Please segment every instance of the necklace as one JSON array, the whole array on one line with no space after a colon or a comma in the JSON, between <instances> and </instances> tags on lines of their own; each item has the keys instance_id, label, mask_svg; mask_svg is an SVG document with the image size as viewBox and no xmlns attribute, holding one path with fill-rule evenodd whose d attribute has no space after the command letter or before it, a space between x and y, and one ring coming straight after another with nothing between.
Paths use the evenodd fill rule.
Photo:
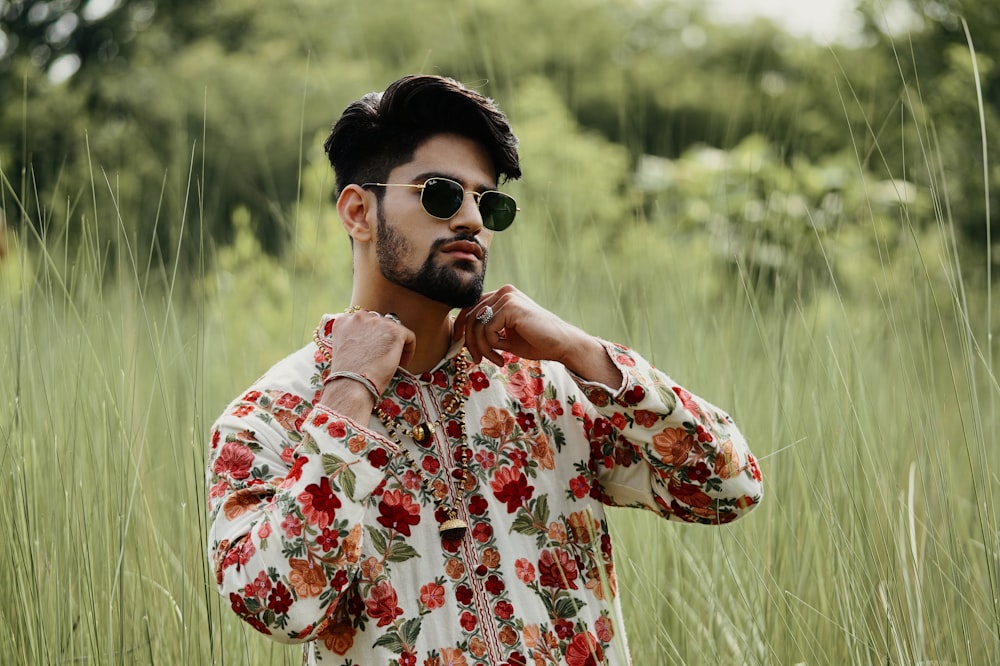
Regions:
<instances>
[{"instance_id":1,"label":"necklace","mask_svg":"<svg viewBox=\"0 0 1000 666\"><path fill-rule=\"evenodd\" d=\"M464 350L455 358L456 374L453 389L456 404L448 404L460 426L459 445L457 449L458 465L451 473L459 488L459 496L452 505L447 502L448 493L446 487L437 493L420 468L400 441L395 420L378 405L372 410L377 415L409 466L416 474L422 485L432 495L436 508L447 517L439 526L439 532L443 540L459 540L463 538L469 525L458 516L457 506L464 498L469 479L468 464L471 454L467 441L464 404L465 400L465 390L468 380L468 361ZM407 434L419 445L432 437L435 430L435 424L423 422L413 427Z\"/></svg>"},{"instance_id":2,"label":"necklace","mask_svg":"<svg viewBox=\"0 0 1000 666\"><path fill-rule=\"evenodd\" d=\"M431 495L437 509L447 517L439 526L439 532L444 540L459 540L463 538L469 525L458 517L456 505L463 500L469 479L468 464L471 454L467 441L464 405L469 363L465 349L455 358L456 376L453 385L453 396L446 396L443 402L444 408L436 421L419 423L404 433L420 446L432 438L438 427L447 433L444 424L445 413L452 415L460 425L458 453L458 467L452 471L452 478L456 480L460 493L457 501L450 505L445 501L448 493L446 488L437 493L410 454L400 441L395 420L377 404L372 413L377 415L409 466L416 474L422 485ZM321 337L321 327L316 327L313 338L327 364L332 360L332 351L327 343ZM361 310L360 306L351 306L344 311L349 314Z\"/></svg>"}]
</instances>

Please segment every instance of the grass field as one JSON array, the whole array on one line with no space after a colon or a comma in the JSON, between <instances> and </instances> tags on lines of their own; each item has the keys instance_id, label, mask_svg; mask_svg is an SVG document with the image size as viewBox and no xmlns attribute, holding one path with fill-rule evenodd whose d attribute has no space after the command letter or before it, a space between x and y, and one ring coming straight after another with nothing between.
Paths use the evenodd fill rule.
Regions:
<instances>
[{"instance_id":1,"label":"grass field","mask_svg":"<svg viewBox=\"0 0 1000 666\"><path fill-rule=\"evenodd\" d=\"M663 255L653 247L636 250L640 280L616 282L618 257L603 257L603 270L585 274L586 258L566 256L571 269L522 257L557 256L512 237L499 244L493 282L512 281L590 331L630 343L679 380L732 412L761 458L766 481L766 502L745 520L721 530L665 524L639 512L615 511L618 568L635 664L833 664L996 663L1000 658L997 405L989 293L984 284L961 286L954 263L920 255L900 270L903 257L882 257L869 289L845 298L834 281L807 299L761 289L738 270L722 281L724 290L701 287L698 254L680 245ZM304 342L320 312L344 307L349 273L317 290L315 272L286 270L271 260L242 261L258 279L242 289L215 273L198 282L176 279L176 269L136 267L126 253L109 259L101 239L86 235L74 251L30 236L11 244L2 268L0 312L0 437L5 493L0 551L0 662L30 664L106 663L267 664L299 662L298 653L254 636L217 598L206 567L203 472L206 428L229 399L275 359Z\"/></svg>"}]
</instances>

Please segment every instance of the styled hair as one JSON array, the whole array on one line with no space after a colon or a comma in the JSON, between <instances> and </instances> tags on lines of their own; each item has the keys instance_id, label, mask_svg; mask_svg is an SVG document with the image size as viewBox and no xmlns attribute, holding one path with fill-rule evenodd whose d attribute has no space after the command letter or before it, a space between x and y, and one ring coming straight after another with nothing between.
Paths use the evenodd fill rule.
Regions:
<instances>
[{"instance_id":1,"label":"styled hair","mask_svg":"<svg viewBox=\"0 0 1000 666\"><path fill-rule=\"evenodd\" d=\"M521 174L517 149L518 141L511 128L506 117L493 100L450 78L430 75L413 75L396 80L383 92L371 92L349 105L333 126L324 147L336 176L337 195L348 185L384 181L392 169L411 160L418 147L429 138L444 133L454 133L478 142L490 155L497 173L498 182L517 179Z\"/></svg>"}]
</instances>

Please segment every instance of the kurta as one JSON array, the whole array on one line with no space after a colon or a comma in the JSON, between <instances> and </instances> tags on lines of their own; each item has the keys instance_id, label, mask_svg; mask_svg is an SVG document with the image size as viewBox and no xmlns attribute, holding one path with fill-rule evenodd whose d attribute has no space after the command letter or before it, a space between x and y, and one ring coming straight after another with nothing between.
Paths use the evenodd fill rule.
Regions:
<instances>
[{"instance_id":1,"label":"kurta","mask_svg":"<svg viewBox=\"0 0 1000 666\"><path fill-rule=\"evenodd\" d=\"M377 417L360 424L318 404L329 363L314 342L275 365L227 408L212 428L208 472L210 529L209 553L220 592L244 621L280 642L305 642L306 662L338 665L452 666L629 664L628 649L623 629L605 505L641 507L670 520L715 525L731 522L757 505L762 498L761 471L729 415L681 387L630 349L608 342L604 346L625 379L619 388L588 383L555 362L525 360L506 354L502 368L486 360L475 366L459 343L434 370L417 377L399 368L378 403L399 425L393 438ZM463 483L460 468L461 413L454 393L459 354L468 359L464 421L470 455ZM437 529L446 516L440 505L453 506L470 528L460 540L444 540ZM420 422L437 423L433 435L418 443L404 433ZM328 314L321 323L322 343L336 320Z\"/></svg>"}]
</instances>

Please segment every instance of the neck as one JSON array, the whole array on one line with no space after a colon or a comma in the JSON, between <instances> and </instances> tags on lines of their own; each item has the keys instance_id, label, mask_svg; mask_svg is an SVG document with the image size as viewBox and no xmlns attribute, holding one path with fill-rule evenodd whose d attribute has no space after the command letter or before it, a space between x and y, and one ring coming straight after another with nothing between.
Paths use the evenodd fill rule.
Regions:
<instances>
[{"instance_id":1,"label":"neck","mask_svg":"<svg viewBox=\"0 0 1000 666\"><path fill-rule=\"evenodd\" d=\"M415 354L404 369L415 375L431 370L444 358L452 344L452 320L450 316L451 308L444 304L424 298L407 290L403 293L388 293L376 294L364 293L363 289L354 288L351 305L383 314L391 312L399 318L402 324L413 332L416 338Z\"/></svg>"}]
</instances>

